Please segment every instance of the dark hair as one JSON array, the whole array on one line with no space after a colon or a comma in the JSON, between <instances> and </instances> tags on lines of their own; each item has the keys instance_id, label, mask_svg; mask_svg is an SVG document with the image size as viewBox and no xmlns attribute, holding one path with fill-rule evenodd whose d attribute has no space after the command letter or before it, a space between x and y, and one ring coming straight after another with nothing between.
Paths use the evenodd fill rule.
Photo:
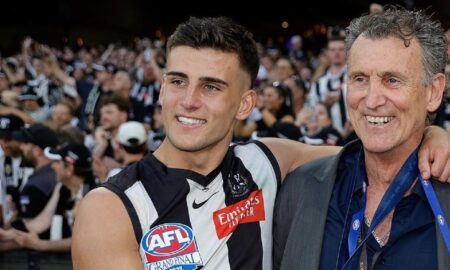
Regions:
<instances>
[{"instance_id":1,"label":"dark hair","mask_svg":"<svg viewBox=\"0 0 450 270\"><path fill-rule=\"evenodd\" d=\"M138 153L146 154L148 149L147 148L147 144L146 142L140 145L134 145L130 146L122 145L122 146L127 153L132 154L140 154Z\"/></svg>"},{"instance_id":2,"label":"dark hair","mask_svg":"<svg viewBox=\"0 0 450 270\"><path fill-rule=\"evenodd\" d=\"M128 99L126 99L123 97L116 94L114 94L110 96L104 96L101 100L101 102L99 108L103 108L102 107L107 105L112 104L116 105L119 111L128 113L130 109L130 104Z\"/></svg>"},{"instance_id":3,"label":"dark hair","mask_svg":"<svg viewBox=\"0 0 450 270\"><path fill-rule=\"evenodd\" d=\"M402 7L389 5L385 7L386 12L361 16L361 17L352 20L346 31L346 47L349 51L355 40L361 35L367 38L374 39L381 39L393 36L403 40L405 47L409 46L412 39L416 39L422 49L422 60L424 68L424 85L430 85L435 74L443 72L447 58L447 43L443 28L438 21L434 21L422 11L409 11Z\"/></svg>"},{"instance_id":4,"label":"dark hair","mask_svg":"<svg viewBox=\"0 0 450 270\"><path fill-rule=\"evenodd\" d=\"M259 59L255 43L252 34L243 27L235 22L231 19L226 17L202 18L190 17L188 21L179 25L169 39L167 45L167 54L175 47L180 46L188 46L196 49L205 48L210 48L238 54L238 58L240 63L241 68L249 74L251 81L250 87L253 87L259 67Z\"/></svg>"},{"instance_id":5,"label":"dark hair","mask_svg":"<svg viewBox=\"0 0 450 270\"><path fill-rule=\"evenodd\" d=\"M278 95L284 99L282 104L276 114L276 118L279 119L286 115L290 115L294 117L295 119L295 115L293 111L293 103L292 92L290 88L285 83L277 81L275 81L271 84L266 86L267 87L271 87L277 90Z\"/></svg>"}]
</instances>

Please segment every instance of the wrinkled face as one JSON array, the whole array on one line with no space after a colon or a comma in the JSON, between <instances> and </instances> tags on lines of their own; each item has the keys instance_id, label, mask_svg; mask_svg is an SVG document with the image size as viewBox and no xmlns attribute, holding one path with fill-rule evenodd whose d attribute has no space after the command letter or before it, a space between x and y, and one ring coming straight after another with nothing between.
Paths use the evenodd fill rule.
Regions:
<instances>
[{"instance_id":1,"label":"wrinkled face","mask_svg":"<svg viewBox=\"0 0 450 270\"><path fill-rule=\"evenodd\" d=\"M179 46L172 49L168 55L167 72L164 76L160 94L160 102L162 106L162 112L163 122L167 135L165 143L181 151L194 152L214 149L214 147L228 147L232 137L233 129L236 120L244 120L251 111L255 98L254 91L250 91L250 76L240 68L238 58L236 54L206 48L196 49L185 46ZM252 95L253 99L248 99Z\"/></svg>"},{"instance_id":2,"label":"wrinkled face","mask_svg":"<svg viewBox=\"0 0 450 270\"><path fill-rule=\"evenodd\" d=\"M344 65L346 60L345 41L335 40L329 42L327 50L327 56L331 64L336 65Z\"/></svg>"},{"instance_id":3,"label":"wrinkled face","mask_svg":"<svg viewBox=\"0 0 450 270\"><path fill-rule=\"evenodd\" d=\"M101 107L100 112L100 122L102 127L107 131L112 131L118 128L122 123L126 121L126 113L122 112L118 109L117 105L111 103L105 105Z\"/></svg>"},{"instance_id":4,"label":"wrinkled face","mask_svg":"<svg viewBox=\"0 0 450 270\"><path fill-rule=\"evenodd\" d=\"M273 87L272 86L268 86L263 89L263 100L264 108L272 112L277 112L280 108L284 101L284 98L280 96L278 91Z\"/></svg>"},{"instance_id":5,"label":"wrinkled face","mask_svg":"<svg viewBox=\"0 0 450 270\"><path fill-rule=\"evenodd\" d=\"M52 114L52 119L54 123L58 126L62 126L69 123L71 121L72 117L70 110L66 105L61 104L57 104L54 108Z\"/></svg>"},{"instance_id":6,"label":"wrinkled face","mask_svg":"<svg viewBox=\"0 0 450 270\"><path fill-rule=\"evenodd\" d=\"M437 109L437 105L432 101L431 92L432 86L424 86L424 70L422 62L422 49L414 38L409 47L405 47L403 41L394 37L374 40L359 36L355 41L349 53L348 70L348 92L347 99L349 112L354 129L363 142L365 150L370 152L383 153L394 150L404 150L408 153L414 149L420 141L425 126L427 112Z\"/></svg>"}]
</instances>

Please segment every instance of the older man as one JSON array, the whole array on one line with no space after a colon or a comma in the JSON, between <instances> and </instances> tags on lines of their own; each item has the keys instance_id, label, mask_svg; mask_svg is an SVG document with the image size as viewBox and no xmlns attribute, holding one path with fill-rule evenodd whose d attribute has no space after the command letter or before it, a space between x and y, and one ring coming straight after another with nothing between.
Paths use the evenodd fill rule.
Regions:
<instances>
[{"instance_id":1,"label":"older man","mask_svg":"<svg viewBox=\"0 0 450 270\"><path fill-rule=\"evenodd\" d=\"M423 180L418 171L417 154L430 114L438 108L441 101L445 84L444 69L447 57L446 41L441 26L422 13L393 8L389 8L384 14L373 14L354 19L347 29L346 45L348 52L348 109L352 124L360 140L347 145L337 157L327 158L307 164L294 172L285 182L280 191L274 217L274 239L275 269L450 269L450 239L447 224L450 213L450 187Z\"/></svg>"}]
</instances>

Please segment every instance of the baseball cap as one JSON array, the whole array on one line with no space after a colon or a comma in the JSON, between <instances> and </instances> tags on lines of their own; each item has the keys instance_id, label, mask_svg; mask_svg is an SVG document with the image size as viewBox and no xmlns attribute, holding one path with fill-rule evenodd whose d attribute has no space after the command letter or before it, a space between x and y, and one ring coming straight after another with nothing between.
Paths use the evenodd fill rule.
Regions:
<instances>
[{"instance_id":1,"label":"baseball cap","mask_svg":"<svg viewBox=\"0 0 450 270\"><path fill-rule=\"evenodd\" d=\"M28 128L22 127L19 131L15 131L11 134L13 138L20 142L31 143L38 146L42 149L44 149L47 147L56 147L58 143L58 139L56 134L53 130L48 127L41 124L34 124Z\"/></svg>"},{"instance_id":2,"label":"baseball cap","mask_svg":"<svg viewBox=\"0 0 450 270\"><path fill-rule=\"evenodd\" d=\"M135 121L129 121L120 125L118 132L117 138L120 143L121 144L125 146L130 147L138 146L144 144L147 140L147 134L145 129L142 123Z\"/></svg>"},{"instance_id":3,"label":"baseball cap","mask_svg":"<svg viewBox=\"0 0 450 270\"><path fill-rule=\"evenodd\" d=\"M19 131L24 125L24 123L22 119L12 114L7 114L9 115L0 115L0 137L10 137L14 131Z\"/></svg>"},{"instance_id":4,"label":"baseball cap","mask_svg":"<svg viewBox=\"0 0 450 270\"><path fill-rule=\"evenodd\" d=\"M58 149L49 147L45 148L44 153L47 158L54 161L63 160L74 166L77 171L82 172L87 172L92 170L92 160L90 151L82 144L77 144L69 143Z\"/></svg>"}]
</instances>

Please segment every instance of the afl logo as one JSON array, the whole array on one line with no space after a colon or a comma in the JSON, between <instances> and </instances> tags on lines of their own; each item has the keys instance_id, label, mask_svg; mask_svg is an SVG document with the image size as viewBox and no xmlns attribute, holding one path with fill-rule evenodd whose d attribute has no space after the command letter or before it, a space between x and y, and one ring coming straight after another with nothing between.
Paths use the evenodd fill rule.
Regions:
<instances>
[{"instance_id":1,"label":"afl logo","mask_svg":"<svg viewBox=\"0 0 450 270\"><path fill-rule=\"evenodd\" d=\"M194 241L194 236L192 230L187 226L183 224L175 223L166 223L153 228L142 238L141 245L145 252L153 256L157 257L161 256L164 257L174 255L179 255L184 253L191 245ZM192 252L191 250L186 252Z\"/></svg>"}]
</instances>

